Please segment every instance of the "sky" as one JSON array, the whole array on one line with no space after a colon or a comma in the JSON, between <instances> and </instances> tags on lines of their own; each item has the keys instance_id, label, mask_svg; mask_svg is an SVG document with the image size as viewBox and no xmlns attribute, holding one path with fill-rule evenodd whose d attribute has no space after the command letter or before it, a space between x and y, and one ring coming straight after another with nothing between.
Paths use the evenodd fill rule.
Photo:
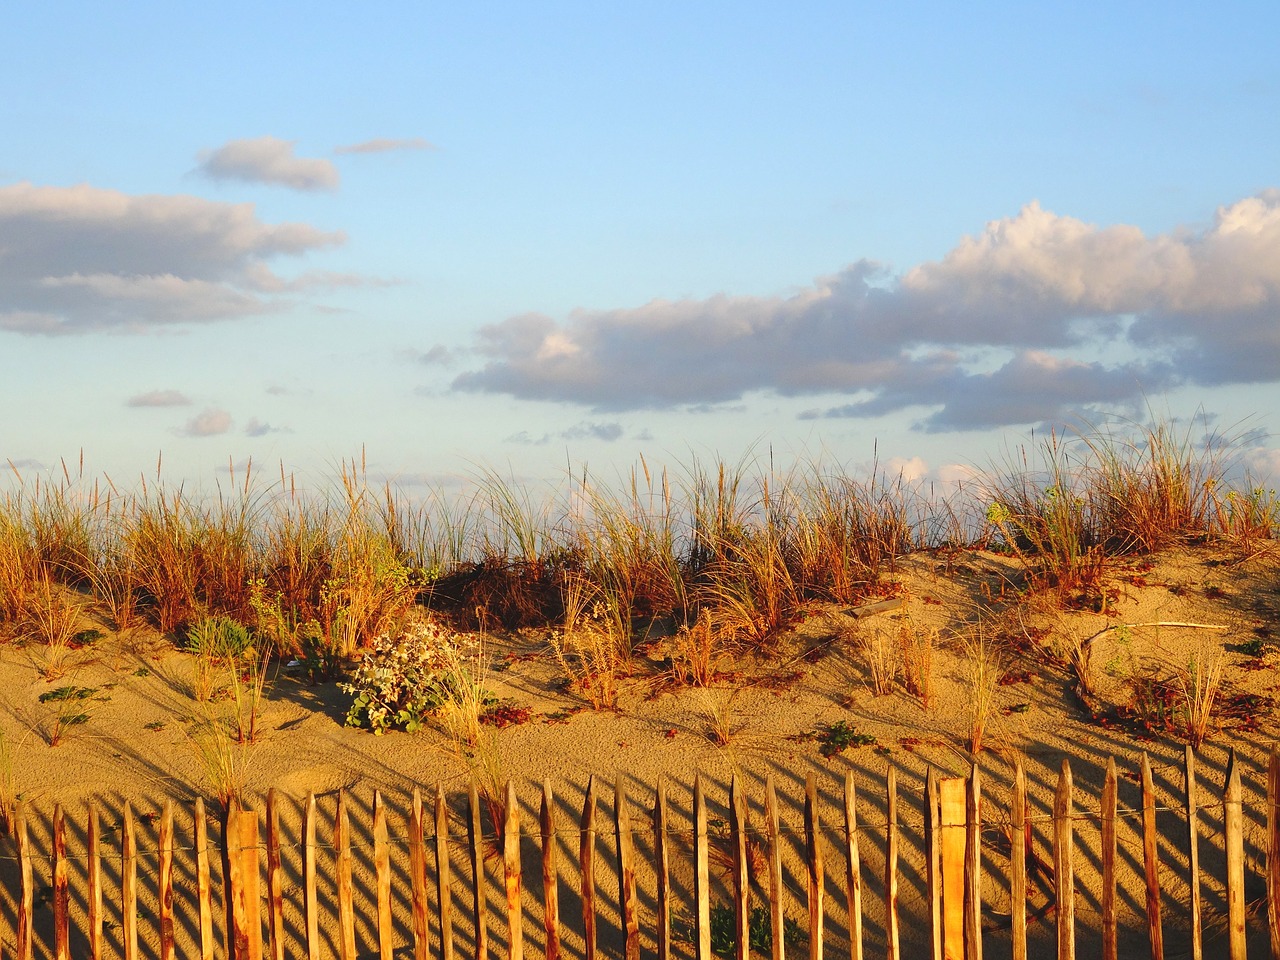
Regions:
<instances>
[{"instance_id":1,"label":"sky","mask_svg":"<svg viewBox=\"0 0 1280 960\"><path fill-rule=\"evenodd\" d=\"M1280 472L1280 146L1280 4L699 2L693 3L79 3L11 4L0 28L0 452L25 476L75 463L123 482L146 474L202 484L246 463L321 479L352 458L409 489L489 468L522 479L550 478L570 467L620 477L642 456L650 466L764 455L861 467L874 458L912 477L942 478L1061 425L1143 422L1152 411L1193 431L1237 434L1256 473Z\"/></svg>"}]
</instances>

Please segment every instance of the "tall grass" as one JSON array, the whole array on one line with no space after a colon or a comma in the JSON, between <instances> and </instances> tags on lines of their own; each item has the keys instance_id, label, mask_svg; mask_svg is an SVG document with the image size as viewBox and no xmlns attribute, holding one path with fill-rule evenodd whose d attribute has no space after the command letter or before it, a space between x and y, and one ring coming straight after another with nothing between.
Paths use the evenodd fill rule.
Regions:
<instances>
[{"instance_id":1,"label":"tall grass","mask_svg":"<svg viewBox=\"0 0 1280 960\"><path fill-rule=\"evenodd\" d=\"M706 682L715 650L742 643L767 651L812 603L854 604L874 592L901 555L923 548L989 545L1011 553L1023 565L1027 587L1063 602L1102 597L1101 583L1112 557L1210 537L1250 547L1277 537L1278 499L1264 482L1230 483L1231 439L1200 441L1190 428L1158 423L1058 435L942 494L872 468L867 476L815 460L784 471L749 456L737 461L691 459L683 469L655 470L643 459L619 483L601 484L587 474L568 475L561 488L542 491L492 470L479 470L454 498L438 491L416 501L386 483L371 483L364 457L342 463L329 490L304 494L285 471L269 483L254 470L232 471L211 494L165 483L160 467L133 491L87 477L81 463L32 479L12 469L0 497L0 636L34 631L32 610L56 611L55 588L123 631L145 623L179 641L203 618L223 614L245 624L275 655L336 657L357 651L416 604L429 603L458 618L505 624L562 624L565 667L585 675L622 677L634 644L653 633L690 639L690 681Z\"/></svg>"}]
</instances>

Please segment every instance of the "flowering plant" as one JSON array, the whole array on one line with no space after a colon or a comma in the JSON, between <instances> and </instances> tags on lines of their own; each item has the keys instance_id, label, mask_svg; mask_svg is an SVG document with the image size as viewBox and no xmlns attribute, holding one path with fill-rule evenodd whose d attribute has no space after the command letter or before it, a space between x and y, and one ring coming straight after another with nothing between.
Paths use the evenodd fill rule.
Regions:
<instances>
[{"instance_id":1,"label":"flowering plant","mask_svg":"<svg viewBox=\"0 0 1280 960\"><path fill-rule=\"evenodd\" d=\"M476 640L451 630L426 615L412 619L397 632L380 634L356 667L349 682L340 684L340 689L356 697L346 716L346 725L368 727L377 735L392 729L417 730L431 712L467 681L467 663L477 646Z\"/></svg>"}]
</instances>

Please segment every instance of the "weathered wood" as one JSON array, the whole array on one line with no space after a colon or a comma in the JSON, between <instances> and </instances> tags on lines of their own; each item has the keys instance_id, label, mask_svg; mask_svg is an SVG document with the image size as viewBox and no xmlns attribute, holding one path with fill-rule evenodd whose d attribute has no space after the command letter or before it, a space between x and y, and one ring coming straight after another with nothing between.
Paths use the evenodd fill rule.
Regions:
<instances>
[{"instance_id":1,"label":"weathered wood","mask_svg":"<svg viewBox=\"0 0 1280 960\"><path fill-rule=\"evenodd\" d=\"M671 890L670 881L669 816L666 783L660 778L656 787L652 819L656 878L657 944L658 960L671 960L672 945L671 940Z\"/></svg>"},{"instance_id":2,"label":"weathered wood","mask_svg":"<svg viewBox=\"0 0 1280 960\"><path fill-rule=\"evenodd\" d=\"M375 789L373 803L373 845L376 899L378 948L380 960L391 960L394 947L394 932L392 924L391 875L387 809L380 792Z\"/></svg>"},{"instance_id":3,"label":"weathered wood","mask_svg":"<svg viewBox=\"0 0 1280 960\"><path fill-rule=\"evenodd\" d=\"M223 899L225 921L224 944L227 960L240 960L246 955L237 933L242 922L237 909L237 898L242 888L240 873L241 860L238 816L240 807L232 797L226 802L222 823Z\"/></svg>"},{"instance_id":4,"label":"weathered wood","mask_svg":"<svg viewBox=\"0 0 1280 960\"><path fill-rule=\"evenodd\" d=\"M437 896L438 918L441 946L440 960L454 960L453 934L451 873L448 845L448 820L446 803L442 784L438 785L434 804L435 856L437 879Z\"/></svg>"},{"instance_id":5,"label":"weathered wood","mask_svg":"<svg viewBox=\"0 0 1280 960\"><path fill-rule=\"evenodd\" d=\"M353 856L351 846L351 829L345 789L339 789L333 829L333 845L335 849L335 866L339 922L339 943L341 960L356 960L353 866Z\"/></svg>"},{"instance_id":6,"label":"weathered wood","mask_svg":"<svg viewBox=\"0 0 1280 960\"><path fill-rule=\"evenodd\" d=\"M99 808L96 803L90 803L88 812L87 843L88 920L89 924L88 934L91 960L102 960L102 936L104 919L103 902L101 841ZM212 947L202 960L212 960Z\"/></svg>"},{"instance_id":7,"label":"weathered wood","mask_svg":"<svg viewBox=\"0 0 1280 960\"><path fill-rule=\"evenodd\" d=\"M967 823L965 845L964 882L965 915L964 936L965 951L967 960L982 960L981 913L981 785L979 769L975 760L972 765L966 793L966 809Z\"/></svg>"},{"instance_id":8,"label":"weathered wood","mask_svg":"<svg viewBox=\"0 0 1280 960\"><path fill-rule=\"evenodd\" d=\"M317 842L318 822L317 802L314 792L309 792L304 810L303 835L303 870L305 935L308 960L320 960L319 910L317 882L317 866L318 846Z\"/></svg>"},{"instance_id":9,"label":"weathered wood","mask_svg":"<svg viewBox=\"0 0 1280 960\"><path fill-rule=\"evenodd\" d=\"M53 823L53 902L54 924L54 950L55 960L69 960L69 908L68 871L66 852L66 833L64 812L61 804L55 804Z\"/></svg>"},{"instance_id":10,"label":"weathered wood","mask_svg":"<svg viewBox=\"0 0 1280 960\"><path fill-rule=\"evenodd\" d=\"M940 866L942 925L942 948L944 960L964 960L965 954L964 944L966 921L965 903L967 819L966 781L961 778L946 778L939 782Z\"/></svg>"},{"instance_id":11,"label":"weathered wood","mask_svg":"<svg viewBox=\"0 0 1280 960\"><path fill-rule=\"evenodd\" d=\"M766 827L768 838L770 919L772 941L771 960L785 960L785 932L779 812L775 786L772 773L766 779L765 807Z\"/></svg>"},{"instance_id":12,"label":"weathered wood","mask_svg":"<svg viewBox=\"0 0 1280 960\"><path fill-rule=\"evenodd\" d=\"M508 933L508 960L523 960L523 932L521 903L522 881L522 869L520 855L520 821L518 800L513 781L507 781L505 794L503 834L503 853L504 879Z\"/></svg>"},{"instance_id":13,"label":"weathered wood","mask_svg":"<svg viewBox=\"0 0 1280 960\"><path fill-rule=\"evenodd\" d=\"M263 950L260 879L259 826L256 811L244 807L239 814L240 870L241 889L237 905L243 916L243 926L248 951L240 955L248 960L263 960Z\"/></svg>"},{"instance_id":14,"label":"weathered wood","mask_svg":"<svg viewBox=\"0 0 1280 960\"><path fill-rule=\"evenodd\" d=\"M138 960L137 895L137 846L135 825L130 804L126 799L123 807L122 834L122 851L121 884L123 947L125 960Z\"/></svg>"},{"instance_id":15,"label":"weathered wood","mask_svg":"<svg viewBox=\"0 0 1280 960\"><path fill-rule=\"evenodd\" d=\"M487 893L485 871L485 860L482 849L483 838L479 792L474 778L469 784L468 799L468 851L472 875L472 917L475 940L474 960L487 960L488 948L487 907Z\"/></svg>"},{"instance_id":16,"label":"weathered wood","mask_svg":"<svg viewBox=\"0 0 1280 960\"><path fill-rule=\"evenodd\" d=\"M941 875L941 822L938 777L935 769L930 765L926 772L923 819L923 840L925 860L925 881L929 915L930 960L943 960L942 894Z\"/></svg>"},{"instance_id":17,"label":"weathered wood","mask_svg":"<svg viewBox=\"0 0 1280 960\"><path fill-rule=\"evenodd\" d=\"M1268 765L1266 798L1267 806L1266 828L1267 832L1266 855L1267 905L1267 917L1272 960L1280 960L1280 807L1280 750L1273 746Z\"/></svg>"},{"instance_id":18,"label":"weathered wood","mask_svg":"<svg viewBox=\"0 0 1280 960\"><path fill-rule=\"evenodd\" d=\"M640 954L639 926L635 855L625 776L619 772L615 780L614 804L615 824L615 839L619 881L619 909L624 937L624 955L627 960L639 960Z\"/></svg>"},{"instance_id":19,"label":"weathered wood","mask_svg":"<svg viewBox=\"0 0 1280 960\"><path fill-rule=\"evenodd\" d=\"M1055 797L1053 816L1054 838L1054 870L1056 913L1057 954L1058 960L1075 960L1074 909L1073 808L1072 777L1069 762L1065 757L1062 761Z\"/></svg>"},{"instance_id":20,"label":"weathered wood","mask_svg":"<svg viewBox=\"0 0 1280 960\"><path fill-rule=\"evenodd\" d=\"M749 937L750 895L747 854L747 841L744 805L738 775L734 773L730 781L729 804L730 837L733 849L733 867L732 886L736 944L735 949L736 960L748 960L750 950Z\"/></svg>"},{"instance_id":21,"label":"weathered wood","mask_svg":"<svg viewBox=\"0 0 1280 960\"><path fill-rule=\"evenodd\" d=\"M15 948L18 960L31 960L33 952L33 917L34 891L32 869L30 836L25 803L19 800L15 809L13 829L16 839L20 876L19 880L20 884Z\"/></svg>"},{"instance_id":22,"label":"weathered wood","mask_svg":"<svg viewBox=\"0 0 1280 960\"><path fill-rule=\"evenodd\" d=\"M1117 881L1116 877L1118 780L1114 757L1108 757L1101 798L1101 842L1102 876L1101 911L1103 960L1118 960Z\"/></svg>"},{"instance_id":23,"label":"weathered wood","mask_svg":"<svg viewBox=\"0 0 1280 960\"><path fill-rule=\"evenodd\" d=\"M806 778L804 813L805 848L807 872L807 897L809 928L809 960L822 960L824 951L825 875L820 810L814 774L809 773Z\"/></svg>"},{"instance_id":24,"label":"weathered wood","mask_svg":"<svg viewBox=\"0 0 1280 960\"><path fill-rule=\"evenodd\" d=\"M1229 947L1231 960L1246 960L1246 921L1244 875L1243 822L1242 787L1236 752L1232 747L1227 768L1223 792L1226 865L1226 890L1227 894Z\"/></svg>"},{"instance_id":25,"label":"weathered wood","mask_svg":"<svg viewBox=\"0 0 1280 960\"><path fill-rule=\"evenodd\" d=\"M1199 855L1198 799L1196 793L1196 774L1193 748L1188 743L1184 753L1184 785L1185 811L1188 845L1188 876L1191 960L1203 960L1202 933L1203 928ZM1280 960L1279 955L1274 960Z\"/></svg>"},{"instance_id":26,"label":"weathered wood","mask_svg":"<svg viewBox=\"0 0 1280 960\"><path fill-rule=\"evenodd\" d=\"M844 788L844 823L846 866L846 895L849 920L850 950L850 960L863 960L863 932L861 868L856 807L856 791L852 770L846 772Z\"/></svg>"},{"instance_id":27,"label":"weathered wood","mask_svg":"<svg viewBox=\"0 0 1280 960\"><path fill-rule=\"evenodd\" d=\"M174 854L174 814L172 801L167 799L162 810L158 839L157 893L159 913L160 960L175 960L175 925L173 876Z\"/></svg>"},{"instance_id":28,"label":"weathered wood","mask_svg":"<svg viewBox=\"0 0 1280 960\"><path fill-rule=\"evenodd\" d=\"M429 960L429 933L426 868L426 854L424 840L424 816L421 790L416 784L412 793L408 841L410 861L410 877L413 947L413 960Z\"/></svg>"},{"instance_id":29,"label":"weathered wood","mask_svg":"<svg viewBox=\"0 0 1280 960\"><path fill-rule=\"evenodd\" d=\"M899 834L897 810L897 778L895 769L889 765L886 776L886 853L885 862L886 950L887 960L897 960L900 956L900 932L898 912L898 856Z\"/></svg>"},{"instance_id":30,"label":"weathered wood","mask_svg":"<svg viewBox=\"0 0 1280 960\"><path fill-rule=\"evenodd\" d=\"M1011 912L1011 960L1027 960L1027 852L1025 840L1028 817L1026 779L1024 767L1019 759L1015 765L1010 811L1010 890Z\"/></svg>"},{"instance_id":31,"label":"weathered wood","mask_svg":"<svg viewBox=\"0 0 1280 960\"><path fill-rule=\"evenodd\" d=\"M700 774L696 774L694 784L693 802L694 824L694 880L696 944L696 960L712 960L710 933L709 857L706 804Z\"/></svg>"},{"instance_id":32,"label":"weathered wood","mask_svg":"<svg viewBox=\"0 0 1280 960\"><path fill-rule=\"evenodd\" d=\"M545 945L545 960L559 960L561 941L558 888L556 821L554 807L554 795L550 779L545 779L543 785L540 814Z\"/></svg>"},{"instance_id":33,"label":"weathered wood","mask_svg":"<svg viewBox=\"0 0 1280 960\"><path fill-rule=\"evenodd\" d=\"M266 829L268 916L269 952L273 960L285 960L284 940L283 875L281 856L280 821L277 790L273 787L268 790L266 805Z\"/></svg>"},{"instance_id":34,"label":"weathered wood","mask_svg":"<svg viewBox=\"0 0 1280 960\"><path fill-rule=\"evenodd\" d=\"M595 779L593 775L588 781L579 825L580 831L579 861L580 867L583 934L586 960L597 960L597 921L595 871L596 843L596 808L597 804Z\"/></svg>"},{"instance_id":35,"label":"weathered wood","mask_svg":"<svg viewBox=\"0 0 1280 960\"><path fill-rule=\"evenodd\" d=\"M1143 860L1146 889L1146 912L1151 960L1164 960L1163 932L1161 914L1158 839L1156 820L1156 800L1149 756L1144 750L1141 763L1143 845Z\"/></svg>"}]
</instances>

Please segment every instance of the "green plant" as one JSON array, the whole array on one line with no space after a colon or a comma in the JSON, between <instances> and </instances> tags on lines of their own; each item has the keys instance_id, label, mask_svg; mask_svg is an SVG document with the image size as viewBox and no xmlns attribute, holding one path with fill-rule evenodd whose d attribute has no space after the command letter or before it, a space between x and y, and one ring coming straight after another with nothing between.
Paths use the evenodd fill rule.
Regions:
<instances>
[{"instance_id":1,"label":"green plant","mask_svg":"<svg viewBox=\"0 0 1280 960\"><path fill-rule=\"evenodd\" d=\"M1184 725L1185 737L1192 746L1198 748L1206 739L1213 721L1218 698L1222 689L1224 656L1220 648L1209 649L1202 642L1186 664L1175 671L1175 679L1183 701Z\"/></svg>"},{"instance_id":2,"label":"green plant","mask_svg":"<svg viewBox=\"0 0 1280 960\"><path fill-rule=\"evenodd\" d=\"M711 949L716 956L730 957L736 955L737 944L736 911L731 904L721 902L712 905L710 912ZM771 913L768 907L761 905L750 909L748 920L748 940L751 950L758 955L769 955L773 946L773 939ZM791 917L784 917L783 939L788 949L803 947L808 941L808 930Z\"/></svg>"},{"instance_id":3,"label":"green plant","mask_svg":"<svg viewBox=\"0 0 1280 960\"><path fill-rule=\"evenodd\" d=\"M43 704L51 704L53 712L52 723L47 736L49 746L54 747L60 744L69 728L87 723L90 717L85 708L85 701L94 696L98 692L97 688L89 688L72 685L65 685L42 693L37 700Z\"/></svg>"},{"instance_id":4,"label":"green plant","mask_svg":"<svg viewBox=\"0 0 1280 960\"><path fill-rule=\"evenodd\" d=\"M355 668L350 681L340 684L340 688L355 697L346 717L347 725L368 727L377 735L396 728L412 731L419 728L430 714L449 698L470 687L472 680L463 670L465 651L474 646L475 641L450 629L427 615L412 618L398 631L378 636Z\"/></svg>"},{"instance_id":5,"label":"green plant","mask_svg":"<svg viewBox=\"0 0 1280 960\"><path fill-rule=\"evenodd\" d=\"M820 745L819 752L823 757L830 758L852 747L874 745L878 742L876 737L858 732L853 724L848 721L841 720L828 725L815 735Z\"/></svg>"},{"instance_id":6,"label":"green plant","mask_svg":"<svg viewBox=\"0 0 1280 960\"><path fill-rule=\"evenodd\" d=\"M201 617L188 630L185 645L186 649L195 656L217 662L239 662L254 646L254 637L247 628L232 618L221 615Z\"/></svg>"}]
</instances>

